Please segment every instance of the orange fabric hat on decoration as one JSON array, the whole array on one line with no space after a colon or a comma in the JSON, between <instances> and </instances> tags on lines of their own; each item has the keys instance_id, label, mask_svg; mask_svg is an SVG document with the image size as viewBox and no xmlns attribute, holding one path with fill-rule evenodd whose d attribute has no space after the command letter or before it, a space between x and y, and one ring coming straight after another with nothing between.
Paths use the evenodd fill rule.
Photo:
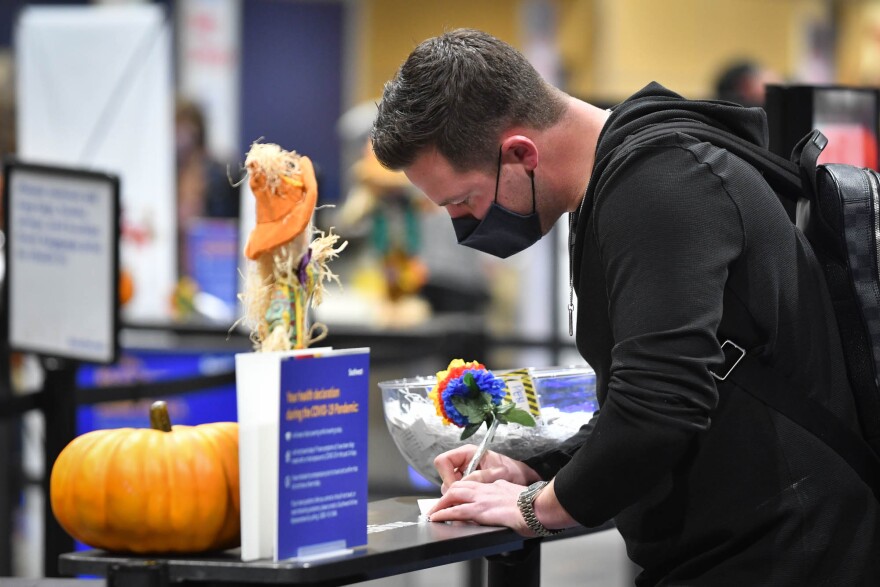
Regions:
<instances>
[{"instance_id":1,"label":"orange fabric hat on decoration","mask_svg":"<svg viewBox=\"0 0 880 587\"><path fill-rule=\"evenodd\" d=\"M256 200L256 225L249 235L244 254L254 261L261 255L292 240L304 231L308 225L316 205L318 190L313 165L308 157L303 156L298 159L300 174L289 177L282 175L273 187L264 170L258 167L250 168L249 184Z\"/></svg>"},{"instance_id":2,"label":"orange fabric hat on decoration","mask_svg":"<svg viewBox=\"0 0 880 587\"><path fill-rule=\"evenodd\" d=\"M389 170L380 164L373 151L369 140L364 149L361 159L355 163L353 171L356 179L375 191L377 195L382 196L390 191L394 192L413 186L403 172Z\"/></svg>"}]
</instances>

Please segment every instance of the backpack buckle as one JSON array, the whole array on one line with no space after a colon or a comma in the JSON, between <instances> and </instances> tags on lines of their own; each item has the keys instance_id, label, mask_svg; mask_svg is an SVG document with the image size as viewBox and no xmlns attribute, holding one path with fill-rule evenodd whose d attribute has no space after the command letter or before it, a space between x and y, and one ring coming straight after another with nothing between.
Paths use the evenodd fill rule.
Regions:
<instances>
[{"instance_id":1,"label":"backpack buckle","mask_svg":"<svg viewBox=\"0 0 880 587\"><path fill-rule=\"evenodd\" d=\"M720 375L711 369L708 370L716 380L723 381L726 379L738 364L746 356L746 351L741 347L729 339L722 342L721 349L725 357L725 362L719 367L723 368L727 365L730 365L724 374Z\"/></svg>"}]
</instances>

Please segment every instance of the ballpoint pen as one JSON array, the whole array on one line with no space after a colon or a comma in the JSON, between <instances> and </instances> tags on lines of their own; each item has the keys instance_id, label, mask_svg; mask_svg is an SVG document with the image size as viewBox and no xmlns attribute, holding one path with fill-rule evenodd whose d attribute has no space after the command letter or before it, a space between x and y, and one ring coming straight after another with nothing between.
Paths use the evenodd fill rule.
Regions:
<instances>
[{"instance_id":1,"label":"ballpoint pen","mask_svg":"<svg viewBox=\"0 0 880 587\"><path fill-rule=\"evenodd\" d=\"M488 444L493 440L499 421L499 420L496 416L489 427L487 432L467 466L463 473L463 477L465 477L472 473L477 467L482 458L485 454L488 448Z\"/></svg>"}]
</instances>

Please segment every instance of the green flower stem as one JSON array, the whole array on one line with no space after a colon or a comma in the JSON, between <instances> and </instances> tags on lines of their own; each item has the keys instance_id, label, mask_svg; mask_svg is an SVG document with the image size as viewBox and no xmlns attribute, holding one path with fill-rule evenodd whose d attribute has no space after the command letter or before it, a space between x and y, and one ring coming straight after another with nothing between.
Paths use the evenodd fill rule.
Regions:
<instances>
[{"instance_id":1,"label":"green flower stem","mask_svg":"<svg viewBox=\"0 0 880 587\"><path fill-rule=\"evenodd\" d=\"M473 472L477 467L480 461L485 454L487 450L488 445L494 438L495 433L499 423L499 418L493 418L492 422L488 429L487 433L478 447L471 460L463 473L463 477L465 477Z\"/></svg>"}]
</instances>

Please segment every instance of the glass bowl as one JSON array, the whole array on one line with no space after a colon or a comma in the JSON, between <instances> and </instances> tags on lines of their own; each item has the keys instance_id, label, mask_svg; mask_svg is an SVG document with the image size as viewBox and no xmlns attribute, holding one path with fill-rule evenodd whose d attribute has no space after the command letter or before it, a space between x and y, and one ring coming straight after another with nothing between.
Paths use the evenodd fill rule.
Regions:
<instances>
[{"instance_id":1,"label":"glass bowl","mask_svg":"<svg viewBox=\"0 0 880 587\"><path fill-rule=\"evenodd\" d=\"M529 458L554 447L578 431L581 426L587 423L597 409L595 389L595 374L589 366L492 371L507 382L508 396L536 416L536 427L528 427L513 423L499 426L489 449L518 460ZM435 456L464 444L479 444L485 435L486 426L465 441L459 439L462 429L452 425L444 425L428 395L436 382L435 375L380 382L385 420L394 442L403 457L420 475L439 486L442 482L433 465Z\"/></svg>"}]
</instances>

